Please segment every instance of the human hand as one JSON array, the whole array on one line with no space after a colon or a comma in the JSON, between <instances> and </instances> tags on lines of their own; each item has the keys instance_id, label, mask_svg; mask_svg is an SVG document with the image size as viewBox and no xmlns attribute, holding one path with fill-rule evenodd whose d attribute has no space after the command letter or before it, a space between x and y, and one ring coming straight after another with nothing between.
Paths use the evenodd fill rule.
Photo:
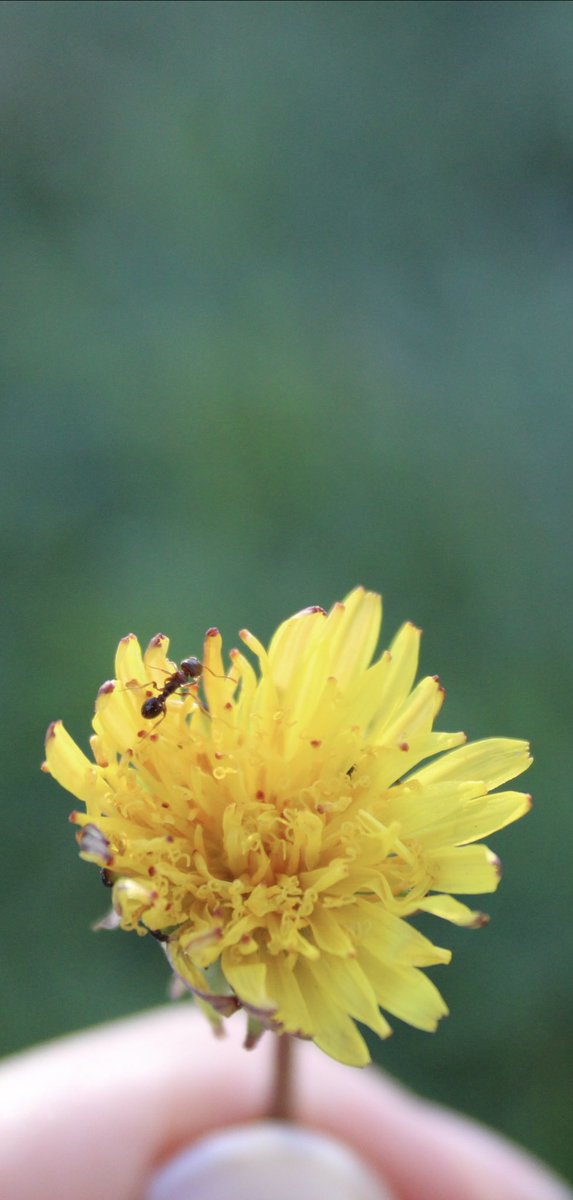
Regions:
<instances>
[{"instance_id":1,"label":"human hand","mask_svg":"<svg viewBox=\"0 0 573 1200\"><path fill-rule=\"evenodd\" d=\"M182 1004L57 1041L7 1060L0 1069L0 1196L6 1200L146 1200L169 1159L210 1132L265 1119L272 1080L272 1036L267 1034L253 1052L242 1050L240 1020L229 1022L230 1037L217 1041L200 1015ZM353 1150L380 1181L380 1194L400 1200L572 1200L573 1193L538 1162L484 1128L417 1098L372 1069L361 1071L338 1065L309 1043L296 1043L294 1119L299 1127L324 1132ZM297 1190L297 1200L322 1194L309 1172L307 1195ZM348 1200L373 1192L348 1191ZM197 1192L192 1184L184 1194L195 1200ZM244 1198L235 1188L236 1200Z\"/></svg>"}]
</instances>

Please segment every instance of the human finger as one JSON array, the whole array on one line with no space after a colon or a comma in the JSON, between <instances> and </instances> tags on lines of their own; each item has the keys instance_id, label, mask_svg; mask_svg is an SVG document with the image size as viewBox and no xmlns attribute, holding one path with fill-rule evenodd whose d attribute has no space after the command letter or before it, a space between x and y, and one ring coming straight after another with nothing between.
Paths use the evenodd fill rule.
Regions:
<instances>
[{"instance_id":1,"label":"human finger","mask_svg":"<svg viewBox=\"0 0 573 1200\"><path fill-rule=\"evenodd\" d=\"M267 1034L254 1052L243 1051L239 1016L229 1023L230 1037L217 1041L202 1017L184 1004L69 1037L8 1060L0 1070L0 1195L15 1200L37 1200L38 1195L61 1200L141 1200L154 1172L172 1156L210 1131L265 1118L272 1089L273 1037ZM374 1070L360 1071L336 1064L310 1044L296 1043L295 1122L325 1132L353 1148L401 1200L571 1200L570 1190L537 1162L490 1132L418 1099Z\"/></svg>"}]
</instances>

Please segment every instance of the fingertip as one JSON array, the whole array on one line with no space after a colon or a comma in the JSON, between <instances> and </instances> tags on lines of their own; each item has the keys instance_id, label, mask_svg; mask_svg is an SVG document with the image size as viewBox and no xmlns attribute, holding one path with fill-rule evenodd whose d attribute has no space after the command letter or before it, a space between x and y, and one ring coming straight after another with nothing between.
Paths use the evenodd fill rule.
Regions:
<instances>
[{"instance_id":1,"label":"fingertip","mask_svg":"<svg viewBox=\"0 0 573 1200\"><path fill-rule=\"evenodd\" d=\"M211 1135L183 1151L156 1173L144 1194L144 1200L293 1200L313 1200L323 1196L333 1200L395 1200L386 1188L354 1153L331 1138L282 1122L261 1122Z\"/></svg>"}]
</instances>

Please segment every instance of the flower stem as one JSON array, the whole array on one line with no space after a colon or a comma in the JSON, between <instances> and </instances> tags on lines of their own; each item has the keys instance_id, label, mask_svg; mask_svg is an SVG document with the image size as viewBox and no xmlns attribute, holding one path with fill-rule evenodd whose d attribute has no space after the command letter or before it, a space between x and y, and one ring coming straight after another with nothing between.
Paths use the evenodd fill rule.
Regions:
<instances>
[{"instance_id":1,"label":"flower stem","mask_svg":"<svg viewBox=\"0 0 573 1200\"><path fill-rule=\"evenodd\" d=\"M294 1111L293 1078L293 1062L294 1040L291 1036L284 1034L274 1034L275 1048L274 1073L268 1115L271 1119L289 1121L293 1119Z\"/></svg>"}]
</instances>

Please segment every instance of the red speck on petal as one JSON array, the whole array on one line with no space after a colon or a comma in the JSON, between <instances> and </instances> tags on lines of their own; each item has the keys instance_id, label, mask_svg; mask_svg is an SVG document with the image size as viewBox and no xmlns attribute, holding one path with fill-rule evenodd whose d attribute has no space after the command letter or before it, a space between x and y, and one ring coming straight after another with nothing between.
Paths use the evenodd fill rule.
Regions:
<instances>
[{"instance_id":1,"label":"red speck on petal","mask_svg":"<svg viewBox=\"0 0 573 1200\"><path fill-rule=\"evenodd\" d=\"M251 940L251 935L247 933L246 933L241 936L241 943L246 944L248 944Z\"/></svg>"},{"instance_id":2,"label":"red speck on petal","mask_svg":"<svg viewBox=\"0 0 573 1200\"><path fill-rule=\"evenodd\" d=\"M206 632L205 636L208 638L219 637L219 631L217 627L210 627Z\"/></svg>"},{"instance_id":3,"label":"red speck on petal","mask_svg":"<svg viewBox=\"0 0 573 1200\"><path fill-rule=\"evenodd\" d=\"M137 733L138 738L142 739L146 737L147 735L147 731L143 730L139 730Z\"/></svg>"},{"instance_id":4,"label":"red speck on petal","mask_svg":"<svg viewBox=\"0 0 573 1200\"><path fill-rule=\"evenodd\" d=\"M224 707L226 709L224 710L233 711L233 707L234 707L232 702L227 702Z\"/></svg>"},{"instance_id":5,"label":"red speck on petal","mask_svg":"<svg viewBox=\"0 0 573 1200\"><path fill-rule=\"evenodd\" d=\"M158 633L151 639L150 644L150 648L155 648L160 647L162 643L166 640L166 635L162 633Z\"/></svg>"},{"instance_id":6,"label":"red speck on petal","mask_svg":"<svg viewBox=\"0 0 573 1200\"><path fill-rule=\"evenodd\" d=\"M264 790L260 789L256 791L256 798L260 800L264 800L265 798L265 794Z\"/></svg>"},{"instance_id":7,"label":"red speck on petal","mask_svg":"<svg viewBox=\"0 0 573 1200\"><path fill-rule=\"evenodd\" d=\"M169 802L161 802L161 807L169 810L170 806Z\"/></svg>"},{"instance_id":8,"label":"red speck on petal","mask_svg":"<svg viewBox=\"0 0 573 1200\"><path fill-rule=\"evenodd\" d=\"M224 757L224 753L220 751L216 751L214 757L218 760L222 760Z\"/></svg>"},{"instance_id":9,"label":"red speck on petal","mask_svg":"<svg viewBox=\"0 0 573 1200\"><path fill-rule=\"evenodd\" d=\"M493 857L494 860L492 864L497 875L501 880L503 873L503 866L501 861L495 854Z\"/></svg>"},{"instance_id":10,"label":"red speck on petal","mask_svg":"<svg viewBox=\"0 0 573 1200\"><path fill-rule=\"evenodd\" d=\"M174 838L173 835L168 834L167 836L166 834L166 842L171 844L172 843L174 842Z\"/></svg>"},{"instance_id":11,"label":"red speck on petal","mask_svg":"<svg viewBox=\"0 0 573 1200\"><path fill-rule=\"evenodd\" d=\"M408 742L404 741L399 744L399 748L400 750L405 752L409 751L410 747Z\"/></svg>"},{"instance_id":12,"label":"red speck on petal","mask_svg":"<svg viewBox=\"0 0 573 1200\"><path fill-rule=\"evenodd\" d=\"M246 640L250 638L250 631L245 628L244 628L239 631L239 636L240 636L242 640Z\"/></svg>"},{"instance_id":13,"label":"red speck on petal","mask_svg":"<svg viewBox=\"0 0 573 1200\"><path fill-rule=\"evenodd\" d=\"M68 817L69 822L73 824L77 823L79 815L77 811L72 811L69 815L69 819Z\"/></svg>"},{"instance_id":14,"label":"red speck on petal","mask_svg":"<svg viewBox=\"0 0 573 1200\"><path fill-rule=\"evenodd\" d=\"M152 890L150 894L150 900L155 901L159 898L159 894L156 890Z\"/></svg>"},{"instance_id":15,"label":"red speck on petal","mask_svg":"<svg viewBox=\"0 0 573 1200\"><path fill-rule=\"evenodd\" d=\"M159 735L156 733L154 733L150 735L150 741L155 742L159 741L158 740Z\"/></svg>"},{"instance_id":16,"label":"red speck on petal","mask_svg":"<svg viewBox=\"0 0 573 1200\"><path fill-rule=\"evenodd\" d=\"M151 865L148 869L148 875L151 877L155 876L157 872L156 867L152 866Z\"/></svg>"},{"instance_id":17,"label":"red speck on petal","mask_svg":"<svg viewBox=\"0 0 573 1200\"><path fill-rule=\"evenodd\" d=\"M472 928L481 928L485 926L490 923L490 918L488 914L481 912L476 912L474 919L472 923Z\"/></svg>"},{"instance_id":18,"label":"red speck on petal","mask_svg":"<svg viewBox=\"0 0 573 1200\"><path fill-rule=\"evenodd\" d=\"M99 689L98 695L104 695L112 693L115 689L115 680L110 680L103 683Z\"/></svg>"},{"instance_id":19,"label":"red speck on petal","mask_svg":"<svg viewBox=\"0 0 573 1200\"><path fill-rule=\"evenodd\" d=\"M135 635L132 633L128 633L130 634L126 635L120 639L121 644L126 644L130 642L131 640L135 640Z\"/></svg>"},{"instance_id":20,"label":"red speck on petal","mask_svg":"<svg viewBox=\"0 0 573 1200\"><path fill-rule=\"evenodd\" d=\"M322 606L316 605L312 605L314 606L309 606L302 611L306 614L312 614L319 613L325 616L327 615L326 610Z\"/></svg>"},{"instance_id":21,"label":"red speck on petal","mask_svg":"<svg viewBox=\"0 0 573 1200\"><path fill-rule=\"evenodd\" d=\"M310 740L310 744L313 748L317 748L321 746L321 740L315 739Z\"/></svg>"},{"instance_id":22,"label":"red speck on petal","mask_svg":"<svg viewBox=\"0 0 573 1200\"><path fill-rule=\"evenodd\" d=\"M56 736L56 731L58 726L62 722L58 721L54 721L49 724L46 734L46 741L50 740Z\"/></svg>"}]
</instances>

